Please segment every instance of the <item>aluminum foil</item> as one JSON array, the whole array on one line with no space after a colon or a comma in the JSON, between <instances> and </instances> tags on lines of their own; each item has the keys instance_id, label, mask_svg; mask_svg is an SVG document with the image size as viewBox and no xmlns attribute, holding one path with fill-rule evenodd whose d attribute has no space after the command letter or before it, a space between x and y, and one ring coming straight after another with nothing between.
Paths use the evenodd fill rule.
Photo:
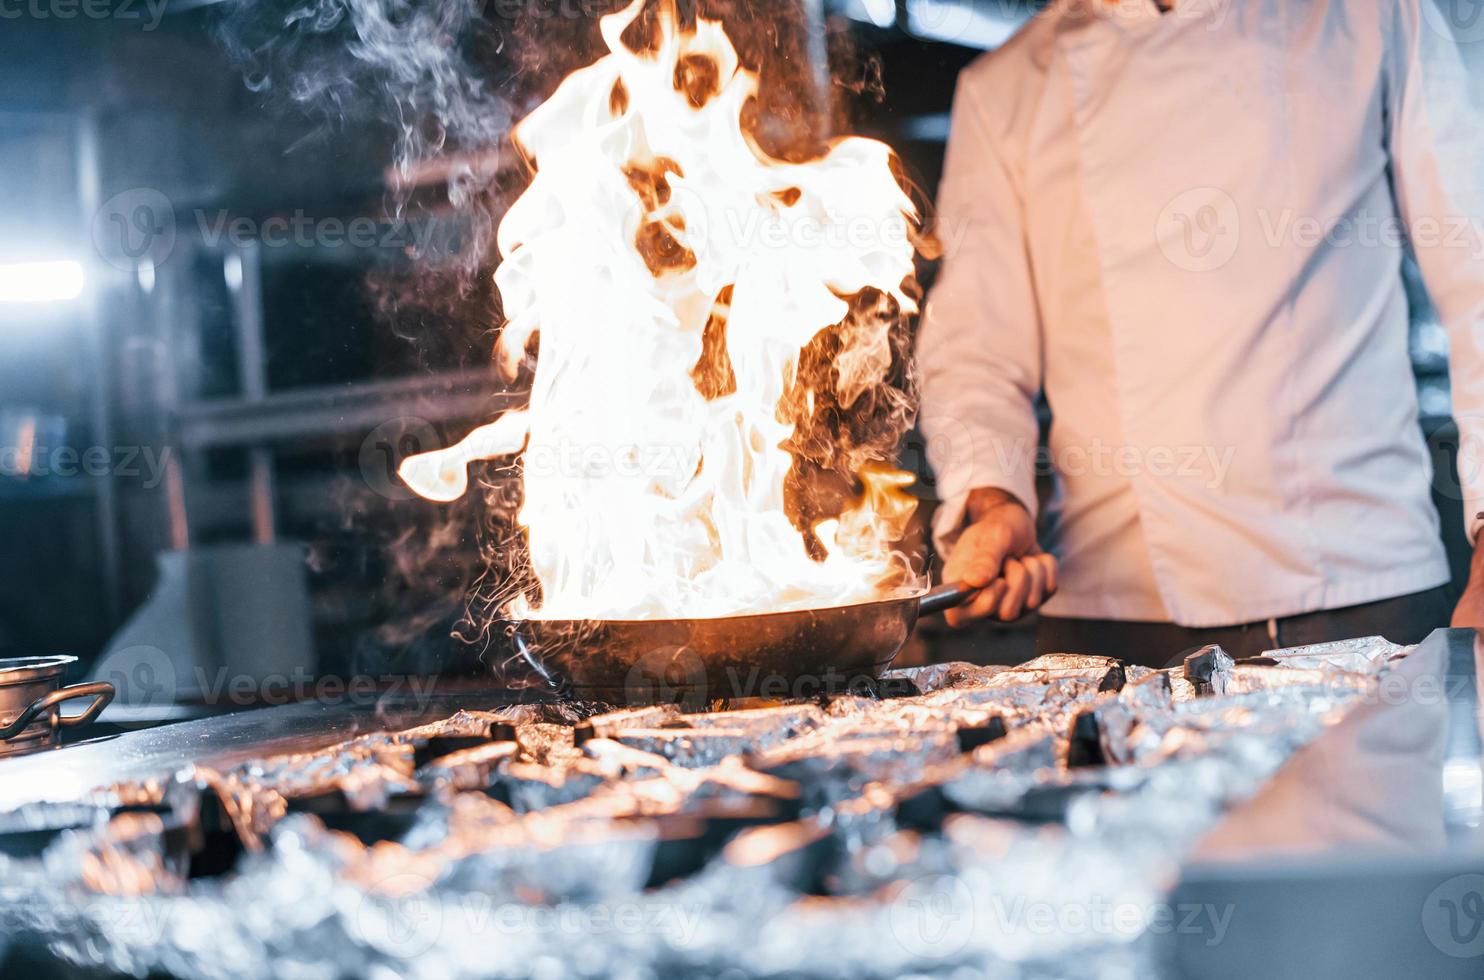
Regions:
<instances>
[{"instance_id":1,"label":"aluminum foil","mask_svg":"<svg viewBox=\"0 0 1484 980\"><path fill-rule=\"evenodd\" d=\"M1413 648L1399 645L1380 637L1372 637L1270 651L1262 656L1275 660L1280 667L1302 669L1335 670L1373 674L1380 673L1390 661L1403 657Z\"/></svg>"},{"instance_id":2,"label":"aluminum foil","mask_svg":"<svg viewBox=\"0 0 1484 980\"><path fill-rule=\"evenodd\" d=\"M894 672L920 693L891 699L857 696L689 716L671 708L613 711L577 704L465 713L412 730L360 736L318 753L263 758L220 772L191 769L108 791L86 805L0 815L0 943L42 944L66 962L136 975L346 977L748 976L1155 976L1158 938L1171 919L1168 897L1183 855L1230 807L1255 793L1295 750L1343 716L1402 652L1372 644L1281 653L1254 665L1211 657L1201 679L1084 658L1045 658L1012 670L956 664ZM243 847L227 868L210 869L202 855L226 835ZM1221 922L1193 919L1218 942ZM218 810L228 829L209 826Z\"/></svg>"}]
</instances>

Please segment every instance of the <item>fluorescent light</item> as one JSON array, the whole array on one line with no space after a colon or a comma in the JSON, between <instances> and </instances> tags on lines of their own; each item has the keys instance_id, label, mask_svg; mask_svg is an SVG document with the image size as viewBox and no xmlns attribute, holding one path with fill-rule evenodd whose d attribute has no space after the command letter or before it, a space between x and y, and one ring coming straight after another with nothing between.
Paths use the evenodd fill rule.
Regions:
<instances>
[{"instance_id":1,"label":"fluorescent light","mask_svg":"<svg viewBox=\"0 0 1484 980\"><path fill-rule=\"evenodd\" d=\"M844 9L847 16L858 21L868 22L878 27L889 28L895 24L896 18L895 0L847 0Z\"/></svg>"},{"instance_id":2,"label":"fluorescent light","mask_svg":"<svg viewBox=\"0 0 1484 980\"><path fill-rule=\"evenodd\" d=\"M226 255L224 263L224 277L228 289L234 293L241 289L244 281L244 271L242 257L238 252L231 252Z\"/></svg>"},{"instance_id":3,"label":"fluorescent light","mask_svg":"<svg viewBox=\"0 0 1484 980\"><path fill-rule=\"evenodd\" d=\"M949 137L951 126L950 114L945 112L907 118L903 123L900 130L902 137L911 140L933 142L945 142Z\"/></svg>"},{"instance_id":4,"label":"fluorescent light","mask_svg":"<svg viewBox=\"0 0 1484 980\"><path fill-rule=\"evenodd\" d=\"M84 270L76 261L49 261L11 264L0 264L0 303L42 303L72 301L82 294L84 286Z\"/></svg>"},{"instance_id":5,"label":"fluorescent light","mask_svg":"<svg viewBox=\"0 0 1484 980\"><path fill-rule=\"evenodd\" d=\"M1033 15L1036 8L1030 5L1012 8L1004 4L976 4L968 0L909 0L907 26L909 32L919 37L988 50L998 48L1011 38Z\"/></svg>"}]
</instances>

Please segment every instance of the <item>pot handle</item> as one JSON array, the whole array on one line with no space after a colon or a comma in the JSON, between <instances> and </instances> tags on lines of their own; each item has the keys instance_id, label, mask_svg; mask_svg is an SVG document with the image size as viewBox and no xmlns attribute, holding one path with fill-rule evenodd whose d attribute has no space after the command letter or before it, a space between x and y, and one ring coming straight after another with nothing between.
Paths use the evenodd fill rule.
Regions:
<instances>
[{"instance_id":1,"label":"pot handle","mask_svg":"<svg viewBox=\"0 0 1484 980\"><path fill-rule=\"evenodd\" d=\"M72 716L57 715L57 725L64 727L74 727L92 722L114 698L116 692L112 684L107 682L92 682L63 688L52 692L35 701L9 722L0 719L0 741L6 741L16 736L32 723L38 715L71 700L84 697L92 697L93 701L83 713Z\"/></svg>"},{"instance_id":2,"label":"pot handle","mask_svg":"<svg viewBox=\"0 0 1484 980\"><path fill-rule=\"evenodd\" d=\"M923 596L919 601L919 615L925 616L961 606L974 597L980 590L974 589L960 583L942 585Z\"/></svg>"}]
</instances>

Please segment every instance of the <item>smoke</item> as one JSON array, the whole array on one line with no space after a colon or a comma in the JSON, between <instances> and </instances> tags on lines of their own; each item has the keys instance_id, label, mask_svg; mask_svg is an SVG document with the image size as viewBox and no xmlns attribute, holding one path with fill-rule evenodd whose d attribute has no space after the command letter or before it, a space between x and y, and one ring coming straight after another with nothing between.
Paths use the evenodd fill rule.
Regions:
<instances>
[{"instance_id":1,"label":"smoke","mask_svg":"<svg viewBox=\"0 0 1484 980\"><path fill-rule=\"evenodd\" d=\"M789 513L815 557L823 557L824 548L810 530L822 519L838 516L849 501L864 490L857 476L875 465L892 463L915 418L917 399L915 376L911 369L912 321L892 297L871 288L852 298L850 312L842 322L820 332L801 354L794 386L780 405L780 416L796 426L786 445L795 459L786 490ZM908 294L917 291L913 282Z\"/></svg>"},{"instance_id":2,"label":"smoke","mask_svg":"<svg viewBox=\"0 0 1484 980\"><path fill-rule=\"evenodd\" d=\"M217 36L241 66L247 86L258 93L274 93L327 119L372 118L392 121L398 131L397 162L404 165L454 145L495 145L508 131L511 119L509 102L490 88L476 64L476 30L485 24L478 0L446 0L422 5L401 0L262 0L232 6L217 26Z\"/></svg>"},{"instance_id":3,"label":"smoke","mask_svg":"<svg viewBox=\"0 0 1484 980\"><path fill-rule=\"evenodd\" d=\"M403 218L429 175L419 170L430 161L440 161L436 176L448 214L459 219L430 235L419 258L428 264L453 268L466 288L487 259L493 232L495 200L491 197L513 115L512 103L485 66L507 41L501 29L484 19L482 0L439 0L430 4L400 0L262 0L231 5L216 26L216 36L241 68L246 86L274 105L295 108L332 129L350 120L390 126L393 146L387 165L389 174L388 215ZM437 213L430 204L412 209L416 217L431 218Z\"/></svg>"}]
</instances>

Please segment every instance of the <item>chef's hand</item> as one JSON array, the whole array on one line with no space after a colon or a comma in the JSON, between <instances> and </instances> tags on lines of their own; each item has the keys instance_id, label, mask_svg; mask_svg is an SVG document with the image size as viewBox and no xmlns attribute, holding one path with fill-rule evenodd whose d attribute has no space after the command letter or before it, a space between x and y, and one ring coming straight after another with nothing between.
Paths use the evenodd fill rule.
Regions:
<instances>
[{"instance_id":1,"label":"chef's hand","mask_svg":"<svg viewBox=\"0 0 1484 980\"><path fill-rule=\"evenodd\" d=\"M1473 559L1468 582L1453 613L1451 625L1455 628L1471 628L1484 631L1484 536L1482 534Z\"/></svg>"},{"instance_id":2,"label":"chef's hand","mask_svg":"<svg viewBox=\"0 0 1484 980\"><path fill-rule=\"evenodd\" d=\"M966 604L945 613L949 626L958 627L991 616L1007 623L1038 607L1057 590L1057 565L1054 557L1041 551L1037 543L1035 523L1026 508L1013 496L1001 490L982 489L973 491L968 503L969 523L948 556L943 575L944 582L962 583L982 591Z\"/></svg>"}]
</instances>

